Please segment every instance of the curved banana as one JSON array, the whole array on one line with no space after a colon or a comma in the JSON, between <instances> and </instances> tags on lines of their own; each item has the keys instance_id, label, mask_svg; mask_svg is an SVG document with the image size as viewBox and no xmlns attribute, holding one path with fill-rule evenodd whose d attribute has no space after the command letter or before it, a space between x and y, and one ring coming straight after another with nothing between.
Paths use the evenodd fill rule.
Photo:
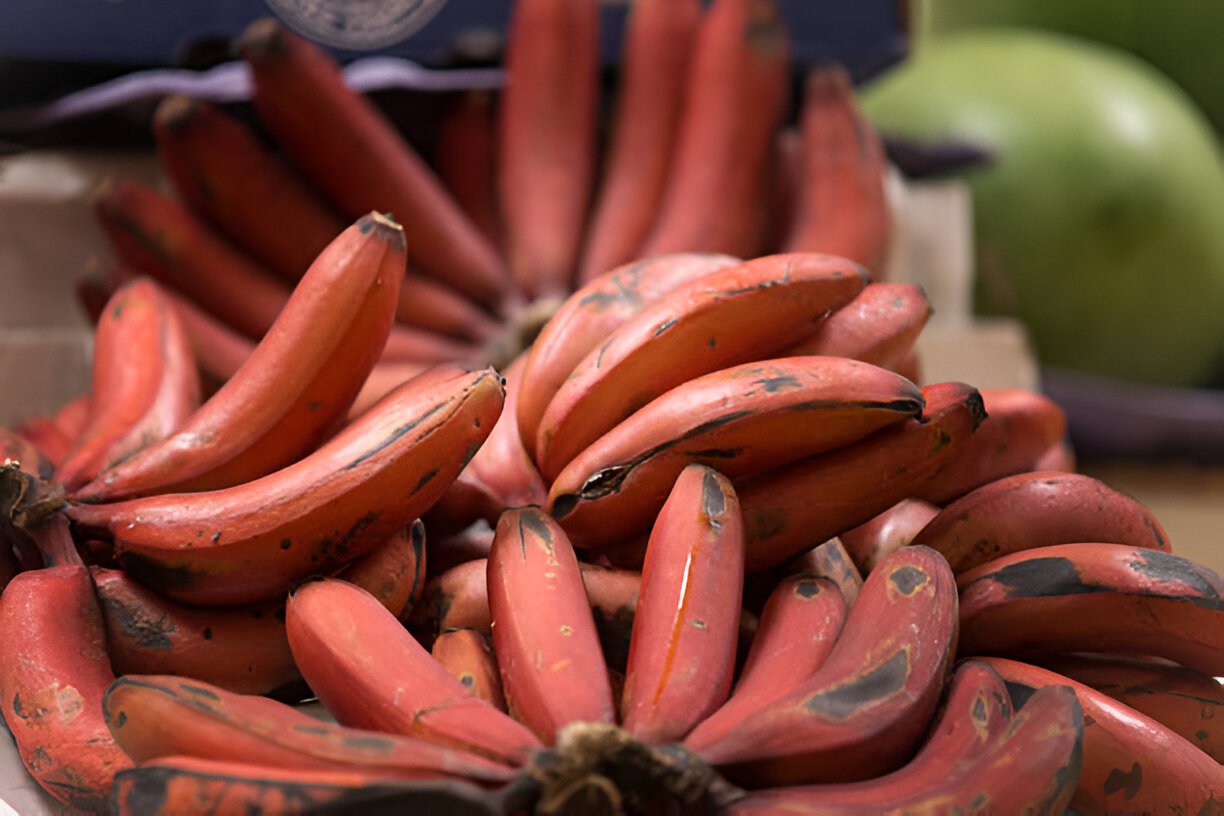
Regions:
<instances>
[{"instance_id":1,"label":"curved banana","mask_svg":"<svg viewBox=\"0 0 1224 816\"><path fill-rule=\"evenodd\" d=\"M738 365L700 376L672 388L619 423L571 460L550 484L549 507L578 547L598 548L622 542L648 530L681 471L692 462L708 465L731 479L744 478L853 443L882 428L921 415L924 403L919 387L885 369L850 359L831 357L788 357Z\"/></svg>"},{"instance_id":2,"label":"curved banana","mask_svg":"<svg viewBox=\"0 0 1224 816\"><path fill-rule=\"evenodd\" d=\"M889 556L869 575L832 651L819 670L789 694L757 710L730 732L698 726L683 743L732 780L751 780L755 786L863 780L897 769L911 756L928 729L954 656L957 634L955 578L940 555L926 548L908 547Z\"/></svg>"},{"instance_id":3,"label":"curved banana","mask_svg":"<svg viewBox=\"0 0 1224 816\"><path fill-rule=\"evenodd\" d=\"M848 784L798 786L754 792L727 810L735 816L795 812L825 816L871 816L882 813L969 813L1062 814L1073 797L1083 761L1084 717L1074 692L1064 687L1051 687L1031 696L1013 716L1001 678L982 663L964 663L955 674L945 709L926 743L906 766L882 777Z\"/></svg>"},{"instance_id":4,"label":"curved banana","mask_svg":"<svg viewBox=\"0 0 1224 816\"><path fill-rule=\"evenodd\" d=\"M913 543L929 546L943 554L958 575L994 559L1026 549L1078 542L1103 542L1170 551L1169 537L1156 517L1138 501L1089 476L1080 474L1048 471L1032 471L998 479L973 490L948 505L913 538Z\"/></svg>"},{"instance_id":5,"label":"curved banana","mask_svg":"<svg viewBox=\"0 0 1224 816\"><path fill-rule=\"evenodd\" d=\"M727 477L704 465L689 465L680 473L652 528L644 565L621 698L621 725L628 734L650 745L679 740L726 701L734 676L743 580L743 529L737 497Z\"/></svg>"},{"instance_id":6,"label":"curved banana","mask_svg":"<svg viewBox=\"0 0 1224 816\"><path fill-rule=\"evenodd\" d=\"M286 690L302 678L293 660L285 632L285 599L235 608L204 608L179 604L147 588L122 571L93 567L94 584L106 625L108 651L118 674L171 674L209 683L242 694L269 694ZM387 542L342 570L338 576L371 592L393 615L401 616L408 607L414 587L418 588L424 565L424 529L419 522L392 535Z\"/></svg>"},{"instance_id":7,"label":"curved banana","mask_svg":"<svg viewBox=\"0 0 1224 816\"><path fill-rule=\"evenodd\" d=\"M531 731L476 696L432 657L382 605L367 592L344 581L325 579L303 585L291 596L287 608L286 628L294 658L306 681L330 713L343 725L424 739L511 765L521 765L540 744Z\"/></svg>"},{"instance_id":8,"label":"curved banana","mask_svg":"<svg viewBox=\"0 0 1224 816\"><path fill-rule=\"evenodd\" d=\"M571 722L613 722L615 717L608 676L587 594L573 549L561 528L538 507L507 509L498 521L488 560L487 581L493 646L497 659L508 711L547 745L551 745L559 729Z\"/></svg>"},{"instance_id":9,"label":"curved banana","mask_svg":"<svg viewBox=\"0 0 1224 816\"><path fill-rule=\"evenodd\" d=\"M475 696L502 711L507 711L507 705L500 678L497 660L493 652L487 635L474 629L451 629L441 633L435 638L430 651L431 656Z\"/></svg>"},{"instance_id":10,"label":"curved banana","mask_svg":"<svg viewBox=\"0 0 1224 816\"><path fill-rule=\"evenodd\" d=\"M169 675L124 675L108 686L101 708L114 739L137 764L169 756L190 756L204 759L245 762L286 769L344 770L405 779L461 778L486 784L505 782L514 776L511 768L478 756L426 740L340 726L318 720L291 706L258 696L240 694L196 680Z\"/></svg>"},{"instance_id":11,"label":"curved banana","mask_svg":"<svg viewBox=\"0 0 1224 816\"><path fill-rule=\"evenodd\" d=\"M882 430L855 443L737 483L748 537L747 568L751 573L780 563L816 544L866 522L898 502L917 493L951 464L975 434L985 415L979 391L962 383L938 383L922 388L925 406L922 416Z\"/></svg>"},{"instance_id":12,"label":"curved banana","mask_svg":"<svg viewBox=\"0 0 1224 816\"><path fill-rule=\"evenodd\" d=\"M1062 441L1066 432L1066 417L1063 409L1049 398L1037 392L1015 388L982 389L980 396L987 416L971 439L940 472L920 486L914 496L941 506L986 483L1008 475L1033 470L1050 449Z\"/></svg>"},{"instance_id":13,"label":"curved banana","mask_svg":"<svg viewBox=\"0 0 1224 816\"><path fill-rule=\"evenodd\" d=\"M229 487L258 478L298 460L336 430L377 358L390 327L398 280L402 277L405 253L402 231L395 223L373 213L353 224L328 246L302 278L276 322L241 367L177 432L106 472L73 495L77 501L95 502L172 492L192 492Z\"/></svg>"},{"instance_id":14,"label":"curved banana","mask_svg":"<svg viewBox=\"0 0 1224 816\"><path fill-rule=\"evenodd\" d=\"M103 811L116 773L130 767L132 762L112 739L102 715L101 701L114 676L106 651L104 628L87 567L67 565L23 572L11 580L0 597L0 689L3 716L27 770L43 789L64 804L87 811Z\"/></svg>"},{"instance_id":15,"label":"curved banana","mask_svg":"<svg viewBox=\"0 0 1224 816\"><path fill-rule=\"evenodd\" d=\"M842 531L838 537L860 570L868 574L886 555L912 543L924 543L931 546L928 542L917 542L916 538L929 522L940 513L940 507L920 499L908 498L902 500L865 523L851 529Z\"/></svg>"},{"instance_id":16,"label":"curved banana","mask_svg":"<svg viewBox=\"0 0 1224 816\"><path fill-rule=\"evenodd\" d=\"M172 94L158 104L151 123L159 160L180 200L219 231L291 284L299 280L315 259L346 226L339 216L286 164L265 147L251 130L208 101Z\"/></svg>"},{"instance_id":17,"label":"curved banana","mask_svg":"<svg viewBox=\"0 0 1224 816\"><path fill-rule=\"evenodd\" d=\"M896 371L905 358L914 348L914 344L932 314L932 308L923 290L915 284L887 282L872 282L849 303L822 322L811 335L786 350L785 356L821 355L852 358Z\"/></svg>"},{"instance_id":18,"label":"curved banana","mask_svg":"<svg viewBox=\"0 0 1224 816\"><path fill-rule=\"evenodd\" d=\"M581 451L640 408L672 388L701 375L743 363L768 358L810 332L821 318L849 302L866 284L865 270L851 262L814 253L765 256L711 273L667 293L624 322L575 366L546 407L538 428L534 456L544 478L552 479Z\"/></svg>"},{"instance_id":19,"label":"curved banana","mask_svg":"<svg viewBox=\"0 0 1224 816\"><path fill-rule=\"evenodd\" d=\"M1155 721L1113 699L1067 677L1017 661L998 658L982 658L1005 679L1014 705L1023 705L1049 686L1071 687L1077 697L1084 714L1083 762L1078 784L1069 806L1075 813L1210 813L1218 809L1224 785L1224 767L1176 734Z\"/></svg>"},{"instance_id":20,"label":"curved banana","mask_svg":"<svg viewBox=\"0 0 1224 816\"><path fill-rule=\"evenodd\" d=\"M201 384L186 328L169 300L163 296L162 289L149 278L139 278L118 288L106 304L94 333L91 393L85 424L52 477L70 493L90 481L102 470L116 464L165 439L181 428L200 403Z\"/></svg>"},{"instance_id":21,"label":"curved banana","mask_svg":"<svg viewBox=\"0 0 1224 816\"><path fill-rule=\"evenodd\" d=\"M175 600L202 605L247 604L280 596L292 583L310 575L325 574L375 548L393 532L419 516L441 495L488 433L502 408L503 390L499 376L492 370L469 372L457 366L439 366L433 376L411 379L309 456L255 481L211 492L155 496L102 505L75 504L67 509L74 522L87 530L103 530L114 539L118 558L131 575Z\"/></svg>"},{"instance_id":22,"label":"curved banana","mask_svg":"<svg viewBox=\"0 0 1224 816\"><path fill-rule=\"evenodd\" d=\"M472 224L432 172L371 101L348 86L334 58L320 46L292 32L275 19L267 18L252 23L238 39L237 49L251 71L255 112L299 170L352 219L371 210L388 213L403 225L415 260L430 274L479 302L495 305L501 297L506 275L494 248Z\"/></svg>"},{"instance_id":23,"label":"curved banana","mask_svg":"<svg viewBox=\"0 0 1224 816\"><path fill-rule=\"evenodd\" d=\"M1042 547L1006 555L957 576L960 588L961 654L969 655L1035 656L1084 651L1162 657L1213 676L1224 675L1224 581L1208 568L1162 551L1105 543L1079 543Z\"/></svg>"},{"instance_id":24,"label":"curved banana","mask_svg":"<svg viewBox=\"0 0 1224 816\"><path fill-rule=\"evenodd\" d=\"M834 582L808 574L795 574L781 580L767 600L744 664L727 701L718 709L704 718L700 726L704 734L727 733L767 705L786 696L819 670L830 654L842 630L847 613L847 605Z\"/></svg>"},{"instance_id":25,"label":"curved banana","mask_svg":"<svg viewBox=\"0 0 1224 816\"><path fill-rule=\"evenodd\" d=\"M1181 736L1220 763L1224 765L1224 685L1211 676L1159 660L1102 655L1076 654L1040 658L1041 666L1097 690L1150 717Z\"/></svg>"},{"instance_id":26,"label":"curved banana","mask_svg":"<svg viewBox=\"0 0 1224 816\"><path fill-rule=\"evenodd\" d=\"M583 357L607 338L610 333L663 295L710 273L742 262L738 258L712 253L677 253L648 258L617 267L586 283L565 300L540 331L530 348L521 377L523 383L516 413L521 438L528 453L534 455L538 427L547 405Z\"/></svg>"}]
</instances>

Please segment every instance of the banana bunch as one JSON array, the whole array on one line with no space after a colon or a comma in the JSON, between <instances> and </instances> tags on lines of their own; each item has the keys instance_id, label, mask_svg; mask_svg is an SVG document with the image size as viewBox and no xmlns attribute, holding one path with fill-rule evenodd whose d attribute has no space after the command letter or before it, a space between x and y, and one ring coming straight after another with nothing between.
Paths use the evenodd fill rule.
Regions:
<instances>
[{"instance_id":1,"label":"banana bunch","mask_svg":"<svg viewBox=\"0 0 1224 816\"><path fill-rule=\"evenodd\" d=\"M1224 797L1224 581L1172 551L1162 525L1138 502L1075 470L1060 408L1037 393L923 380L914 348L931 310L919 288L878 279L888 233L879 142L858 116L844 74L820 68L808 78L798 130L780 130L788 70L785 32L768 0L639 0L633 7L603 173L596 173L596 3L523 0L515 5L501 98L467 94L446 114L431 168L320 51L268 20L254 24L239 41L254 82L256 113L281 155L236 120L197 100L167 99L154 126L173 196L118 179L99 193L96 212L118 261L104 280L82 279L76 294L96 320L92 391L0 435L0 708L28 771L48 793L77 810L123 814L377 812L422 809L448 813L1216 813ZM329 716L310 716L295 704L314 697Z\"/></svg>"}]
</instances>

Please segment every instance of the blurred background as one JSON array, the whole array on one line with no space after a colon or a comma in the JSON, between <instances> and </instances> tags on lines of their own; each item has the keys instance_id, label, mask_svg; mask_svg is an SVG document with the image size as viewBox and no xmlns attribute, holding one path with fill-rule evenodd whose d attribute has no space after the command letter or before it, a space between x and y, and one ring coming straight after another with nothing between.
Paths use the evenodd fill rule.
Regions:
<instances>
[{"instance_id":1,"label":"blurred background","mask_svg":"<svg viewBox=\"0 0 1224 816\"><path fill-rule=\"evenodd\" d=\"M834 60L849 67L868 117L885 138L895 170L894 207L902 223L892 273L927 285L939 310L926 346L928 373L980 384L1014 384L1043 389L1068 411L1072 444L1083 470L1139 497L1165 522L1179 551L1224 570L1215 532L1224 521L1224 86L1217 45L1224 40L1224 2L1216 0L779 0L792 37L796 84L807 65ZM510 0L231 0L172 4L159 0L0 0L0 375L0 423L58 407L88 381L88 324L71 298L73 281L105 252L86 203L93 185L110 173L157 181L149 121L156 103L169 91L197 93L250 120L242 67L231 61L230 42L250 21L270 13L333 50L415 146L429 156L440 99L464 87L495 88ZM614 81L627 0L605 0L601 48L609 88Z\"/></svg>"}]
</instances>

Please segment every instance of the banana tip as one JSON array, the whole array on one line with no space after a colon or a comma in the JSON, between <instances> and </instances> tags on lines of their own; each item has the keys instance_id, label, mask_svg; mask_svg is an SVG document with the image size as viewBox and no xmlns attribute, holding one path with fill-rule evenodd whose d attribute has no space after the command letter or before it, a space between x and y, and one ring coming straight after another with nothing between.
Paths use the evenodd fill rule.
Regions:
<instances>
[{"instance_id":1,"label":"banana tip","mask_svg":"<svg viewBox=\"0 0 1224 816\"><path fill-rule=\"evenodd\" d=\"M234 50L245 60L279 56L287 54L289 46L285 30L278 20L272 17L265 17L252 22L237 39Z\"/></svg>"}]
</instances>

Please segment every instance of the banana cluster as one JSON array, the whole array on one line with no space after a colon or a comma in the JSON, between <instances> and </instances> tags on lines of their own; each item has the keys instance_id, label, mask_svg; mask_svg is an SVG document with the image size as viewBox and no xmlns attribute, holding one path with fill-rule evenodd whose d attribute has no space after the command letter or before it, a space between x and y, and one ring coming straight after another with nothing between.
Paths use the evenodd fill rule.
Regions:
<instances>
[{"instance_id":1,"label":"banana cluster","mask_svg":"<svg viewBox=\"0 0 1224 816\"><path fill-rule=\"evenodd\" d=\"M174 97L159 107L154 130L175 197L119 179L99 193L96 212L117 258L111 274L77 288L96 323L91 393L0 436L0 708L31 777L74 809L122 814L378 812L767 814L1216 812L1224 796L1224 581L1176 554L1159 522L1142 504L1075 470L1060 408L1039 393L924 380L914 345L932 310L921 289L878 278L888 233L881 151L836 68L809 76L798 129L779 131L788 72L785 31L767 0L638 0L629 17L624 68L602 173L596 171L597 3L523 0L515 6L503 96L467 95L444 116L434 172L319 49L267 20L254 24L239 41L253 77L256 113L282 155L214 106ZM296 706L311 697L327 710L323 720Z\"/></svg>"}]
</instances>

